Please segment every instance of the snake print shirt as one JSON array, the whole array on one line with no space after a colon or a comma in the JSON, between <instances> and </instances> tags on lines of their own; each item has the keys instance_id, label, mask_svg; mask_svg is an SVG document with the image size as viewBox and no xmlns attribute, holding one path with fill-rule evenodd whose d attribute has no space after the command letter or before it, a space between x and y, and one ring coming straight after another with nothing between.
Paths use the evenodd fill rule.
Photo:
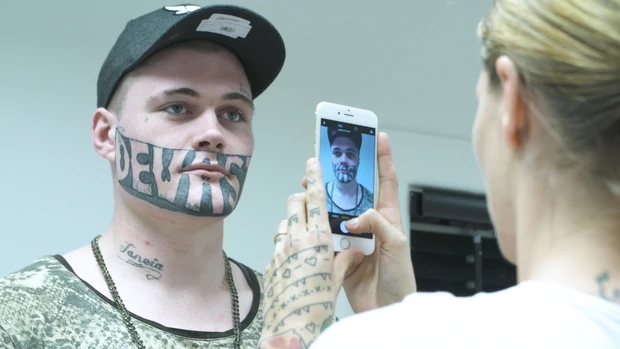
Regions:
<instances>
[{"instance_id":1,"label":"snake print shirt","mask_svg":"<svg viewBox=\"0 0 620 349\"><path fill-rule=\"evenodd\" d=\"M369 209L373 207L374 203L374 197L372 192L362 185L358 184L361 189L361 199L359 204L355 208L347 210L341 208L332 201L332 200L329 188L333 190L333 181L325 184L326 191L327 195L327 208L328 212L336 214L348 215L354 217L358 216L362 214Z\"/></svg>"},{"instance_id":2,"label":"snake print shirt","mask_svg":"<svg viewBox=\"0 0 620 349\"><path fill-rule=\"evenodd\" d=\"M24 268L0 280L0 349L28 349L32 348L65 349L90 348L97 349L128 349L134 347L128 332L114 303L75 275L63 256L46 256ZM172 329L132 314L134 325L147 348L167 349L178 348L232 348L233 338L233 329L226 332L201 332ZM255 349L261 334L262 316L262 294L263 280L261 274L242 264L232 260L240 267L253 291L253 302L249 315L241 322L242 336L242 348Z\"/></svg>"}]
</instances>

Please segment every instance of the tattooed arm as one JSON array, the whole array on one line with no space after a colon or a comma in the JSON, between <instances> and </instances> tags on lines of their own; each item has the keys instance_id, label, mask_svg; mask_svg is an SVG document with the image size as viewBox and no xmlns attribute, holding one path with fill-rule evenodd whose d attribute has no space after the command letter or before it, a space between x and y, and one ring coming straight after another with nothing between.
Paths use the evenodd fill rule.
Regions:
<instances>
[{"instance_id":1,"label":"tattooed arm","mask_svg":"<svg viewBox=\"0 0 620 349\"><path fill-rule=\"evenodd\" d=\"M332 272L323 266L331 267L328 254L330 247L326 244L317 243L309 247L287 255L285 260L268 270L270 280L266 285L266 299L264 311L264 322L263 336L260 348L279 348L296 349L307 348L316 337L332 322L335 300L332 283ZM300 244L280 238L277 244L282 245L295 246Z\"/></svg>"},{"instance_id":2,"label":"tattooed arm","mask_svg":"<svg viewBox=\"0 0 620 349\"><path fill-rule=\"evenodd\" d=\"M597 276L596 280L598 285L599 291L599 296L604 299L620 304L620 288L608 287L607 283L610 281L610 275L608 271L603 271Z\"/></svg>"},{"instance_id":3,"label":"tattooed arm","mask_svg":"<svg viewBox=\"0 0 620 349\"><path fill-rule=\"evenodd\" d=\"M364 256L361 251L351 250L343 251L334 259L331 232L327 215L325 194L318 161L310 159L307 168L307 192L290 196L287 208L288 220L281 222L272 260L265 273L264 326L258 348L299 349L308 348L318 335L333 322L336 298L347 271L355 267L355 257Z\"/></svg>"}]
</instances>

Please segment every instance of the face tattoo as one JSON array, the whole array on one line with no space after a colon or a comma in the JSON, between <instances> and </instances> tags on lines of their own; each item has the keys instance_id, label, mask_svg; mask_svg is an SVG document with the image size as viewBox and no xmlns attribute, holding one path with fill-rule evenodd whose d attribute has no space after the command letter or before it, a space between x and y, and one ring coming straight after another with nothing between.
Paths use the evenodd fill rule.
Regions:
<instances>
[{"instance_id":1,"label":"face tattoo","mask_svg":"<svg viewBox=\"0 0 620 349\"><path fill-rule=\"evenodd\" d=\"M118 182L123 189L134 196L161 208L196 216L226 216L232 213L238 202L242 191L251 159L250 155L237 155L187 149L176 149L162 147L127 137L117 130L116 135L116 172ZM174 172L191 166L198 163L217 164L229 173L218 180L218 185L214 185L210 178L194 176L189 173L183 173L173 176L170 170ZM195 190L199 185L202 190Z\"/></svg>"}]
</instances>

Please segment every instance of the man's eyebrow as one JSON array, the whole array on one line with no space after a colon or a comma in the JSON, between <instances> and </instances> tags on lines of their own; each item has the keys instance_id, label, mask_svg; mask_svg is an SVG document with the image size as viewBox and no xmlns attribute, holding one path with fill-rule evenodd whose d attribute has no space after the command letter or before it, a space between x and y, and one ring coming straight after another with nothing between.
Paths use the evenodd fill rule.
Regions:
<instances>
[{"instance_id":1,"label":"man's eyebrow","mask_svg":"<svg viewBox=\"0 0 620 349\"><path fill-rule=\"evenodd\" d=\"M183 95L195 98L199 98L200 94L196 91L190 88L184 87L180 88L169 89L165 90L159 94L152 96L148 98L149 102L153 100L157 99L163 96L163 97L167 97L177 95Z\"/></svg>"},{"instance_id":2,"label":"man's eyebrow","mask_svg":"<svg viewBox=\"0 0 620 349\"><path fill-rule=\"evenodd\" d=\"M334 145L334 149L336 149L342 151L348 151L346 150L354 151L355 153L359 153L358 152L357 148L348 146L343 147L335 146Z\"/></svg>"},{"instance_id":3,"label":"man's eyebrow","mask_svg":"<svg viewBox=\"0 0 620 349\"><path fill-rule=\"evenodd\" d=\"M235 92L229 92L231 93L226 93L223 97L224 100L240 100L250 105L253 111L255 110L255 106L253 101L248 97L245 95L241 93Z\"/></svg>"},{"instance_id":4,"label":"man's eyebrow","mask_svg":"<svg viewBox=\"0 0 620 349\"><path fill-rule=\"evenodd\" d=\"M150 97L148 101L159 98L157 97L163 96L167 97L177 95L183 95L195 98L200 98L200 94L196 90L185 87L177 88L165 90L160 94ZM254 112L255 107L254 103L250 98L245 95L241 93L235 92L229 92L224 95L221 99L228 100L240 100L250 105Z\"/></svg>"}]
</instances>

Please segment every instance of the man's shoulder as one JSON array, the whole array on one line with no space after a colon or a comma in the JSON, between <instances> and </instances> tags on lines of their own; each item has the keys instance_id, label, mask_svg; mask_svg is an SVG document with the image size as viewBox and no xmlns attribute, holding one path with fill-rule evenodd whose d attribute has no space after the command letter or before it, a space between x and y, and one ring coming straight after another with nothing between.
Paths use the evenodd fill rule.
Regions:
<instances>
[{"instance_id":1,"label":"man's shoulder","mask_svg":"<svg viewBox=\"0 0 620 349\"><path fill-rule=\"evenodd\" d=\"M249 267L248 267L251 272L255 275L258 281L262 284L264 279L264 277L263 273L253 268Z\"/></svg>"},{"instance_id":2,"label":"man's shoulder","mask_svg":"<svg viewBox=\"0 0 620 349\"><path fill-rule=\"evenodd\" d=\"M362 202L361 202L359 207L361 207L364 211L374 206L374 195L372 191L367 188L363 185L360 184L360 185L362 189Z\"/></svg>"},{"instance_id":3,"label":"man's shoulder","mask_svg":"<svg viewBox=\"0 0 620 349\"><path fill-rule=\"evenodd\" d=\"M372 196L373 194L373 192L365 186L361 184L360 185L362 189L363 194L368 196Z\"/></svg>"},{"instance_id":4,"label":"man's shoulder","mask_svg":"<svg viewBox=\"0 0 620 349\"><path fill-rule=\"evenodd\" d=\"M52 256L47 256L41 258L18 270L0 279L0 317L3 326L7 326L9 321L18 317L22 318L28 314L33 313L40 313L46 309L54 312L53 308L60 294L64 292L65 287L70 283L72 273L64 267L57 259Z\"/></svg>"},{"instance_id":5,"label":"man's shoulder","mask_svg":"<svg viewBox=\"0 0 620 349\"><path fill-rule=\"evenodd\" d=\"M55 283L58 279L62 277L63 272L67 271L65 267L53 256L45 256L10 274L0 279L0 299L9 296L12 292L27 293L36 292L42 288L49 286L50 282Z\"/></svg>"},{"instance_id":6,"label":"man's shoulder","mask_svg":"<svg viewBox=\"0 0 620 349\"><path fill-rule=\"evenodd\" d=\"M259 271L236 259L233 259L233 260L241 270L248 281L251 281L252 278L256 278L256 279L262 287L263 279L263 273Z\"/></svg>"}]
</instances>

